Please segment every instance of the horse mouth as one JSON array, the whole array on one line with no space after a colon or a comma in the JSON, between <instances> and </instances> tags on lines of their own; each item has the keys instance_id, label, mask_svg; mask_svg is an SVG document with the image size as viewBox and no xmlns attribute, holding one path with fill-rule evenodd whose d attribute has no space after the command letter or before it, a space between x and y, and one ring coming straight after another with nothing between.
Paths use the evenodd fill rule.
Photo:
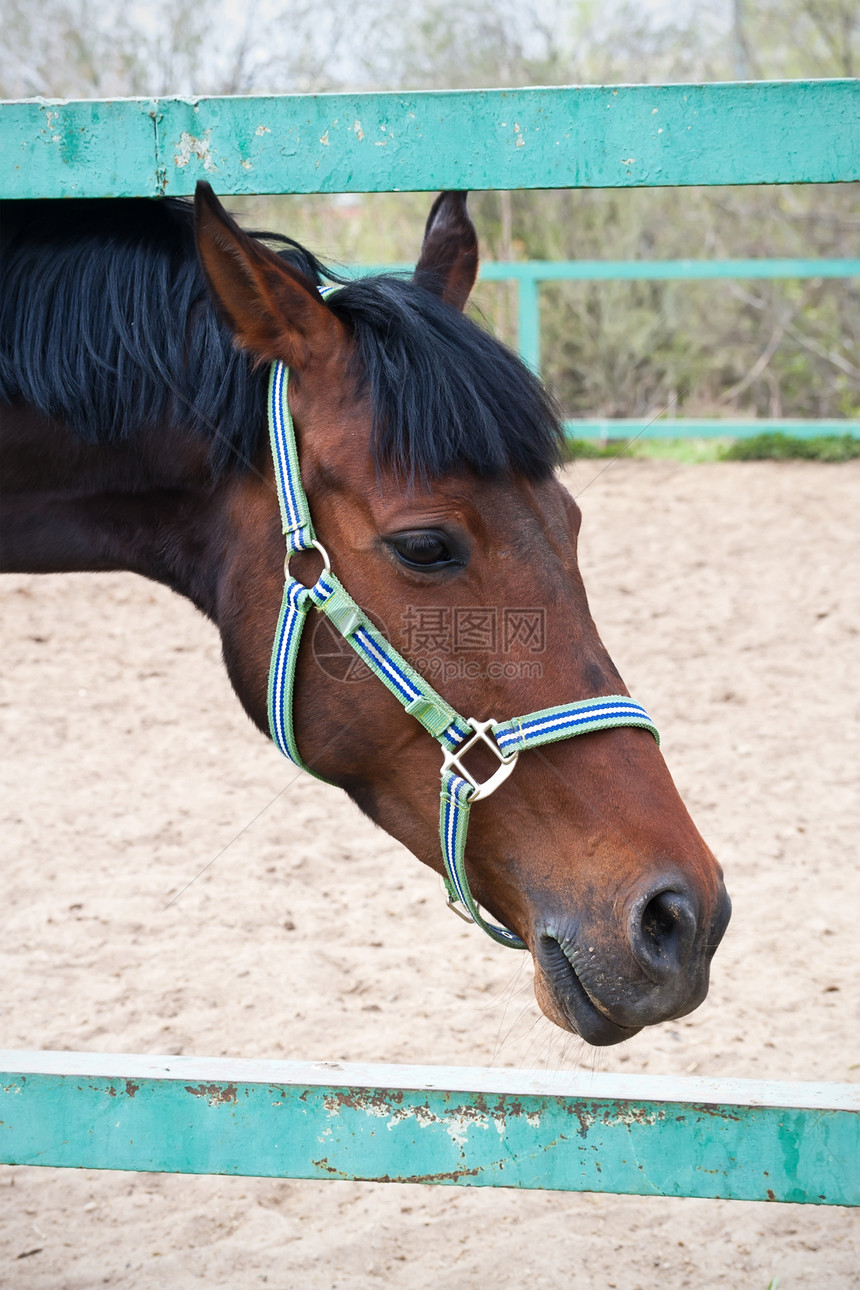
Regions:
<instances>
[{"instance_id":1,"label":"horse mouth","mask_svg":"<svg viewBox=\"0 0 860 1290\"><path fill-rule=\"evenodd\" d=\"M558 941L553 936L545 935L540 938L539 954L536 958L535 994L542 1010L549 1019L562 1028L577 1034L587 1042L597 1047L612 1046L633 1037L643 1027L622 1025L609 1018L591 996Z\"/></svg>"}]
</instances>

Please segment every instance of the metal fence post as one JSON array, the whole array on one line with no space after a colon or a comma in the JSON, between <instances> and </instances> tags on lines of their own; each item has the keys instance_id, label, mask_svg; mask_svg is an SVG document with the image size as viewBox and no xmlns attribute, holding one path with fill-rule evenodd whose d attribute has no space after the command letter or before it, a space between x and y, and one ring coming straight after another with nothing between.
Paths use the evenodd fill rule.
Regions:
<instances>
[{"instance_id":1,"label":"metal fence post","mask_svg":"<svg viewBox=\"0 0 860 1290\"><path fill-rule=\"evenodd\" d=\"M518 295L518 346L520 355L537 375L540 370L540 317L539 284L535 275L520 272L517 277Z\"/></svg>"}]
</instances>

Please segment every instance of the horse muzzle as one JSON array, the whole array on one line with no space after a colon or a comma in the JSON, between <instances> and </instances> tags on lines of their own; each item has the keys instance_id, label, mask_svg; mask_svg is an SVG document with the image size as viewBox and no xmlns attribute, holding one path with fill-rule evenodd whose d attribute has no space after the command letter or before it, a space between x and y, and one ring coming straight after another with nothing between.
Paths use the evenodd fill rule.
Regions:
<instances>
[{"instance_id":1,"label":"horse muzzle","mask_svg":"<svg viewBox=\"0 0 860 1290\"><path fill-rule=\"evenodd\" d=\"M703 919L698 913L695 900L678 881L643 892L630 902L625 920L620 927L594 918L546 920L537 928L532 943L536 971L535 992L540 1007L552 1022L577 1034L596 1047L622 1042L644 1027L683 1016L698 1007L708 992L710 960L727 926L732 909L728 895L721 886L712 915Z\"/></svg>"}]
</instances>

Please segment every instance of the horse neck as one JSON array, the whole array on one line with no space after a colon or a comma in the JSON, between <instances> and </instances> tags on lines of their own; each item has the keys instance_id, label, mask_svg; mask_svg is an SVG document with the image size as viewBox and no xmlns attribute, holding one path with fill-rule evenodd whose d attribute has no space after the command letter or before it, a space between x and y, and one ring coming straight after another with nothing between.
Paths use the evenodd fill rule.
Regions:
<instances>
[{"instance_id":1,"label":"horse neck","mask_svg":"<svg viewBox=\"0 0 860 1290\"><path fill-rule=\"evenodd\" d=\"M208 444L175 430L138 435L118 445L94 445L83 442L63 426L24 406L2 409L0 476L3 481L3 503L0 509L0 570L8 572L132 571L160 582L185 595L211 617L216 618L218 575L224 557L226 516L239 478L229 474L214 482L207 468Z\"/></svg>"}]
</instances>

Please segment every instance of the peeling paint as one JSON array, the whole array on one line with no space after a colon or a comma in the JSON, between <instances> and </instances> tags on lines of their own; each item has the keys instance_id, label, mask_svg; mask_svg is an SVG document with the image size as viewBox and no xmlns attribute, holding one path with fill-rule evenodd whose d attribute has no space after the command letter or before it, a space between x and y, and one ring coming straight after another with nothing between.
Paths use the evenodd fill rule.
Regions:
<instances>
[{"instance_id":1,"label":"peeling paint","mask_svg":"<svg viewBox=\"0 0 860 1290\"><path fill-rule=\"evenodd\" d=\"M575 1116L579 1122L579 1136L584 1140L588 1137L588 1133L594 1125L595 1121L595 1116L582 1103L573 1103L568 1108L568 1113Z\"/></svg>"},{"instance_id":2,"label":"peeling paint","mask_svg":"<svg viewBox=\"0 0 860 1290\"><path fill-rule=\"evenodd\" d=\"M475 1177L484 1171L479 1167L474 1167L434 1173L407 1175L384 1174L369 1176L366 1181L382 1183L439 1184L461 1184L466 1178ZM331 1177L352 1180L353 1175L330 1164L327 1158L312 1161L315 1168L322 1170Z\"/></svg>"},{"instance_id":3,"label":"peeling paint","mask_svg":"<svg viewBox=\"0 0 860 1290\"><path fill-rule=\"evenodd\" d=\"M353 129L360 142L363 140L365 136L361 124L360 120L356 118L353 125Z\"/></svg>"},{"instance_id":4,"label":"peeling paint","mask_svg":"<svg viewBox=\"0 0 860 1290\"><path fill-rule=\"evenodd\" d=\"M468 1139L470 1129L474 1127L483 1130L488 1130L490 1125L490 1118L484 1111L477 1108L463 1105L453 1110L444 1117L443 1126L454 1143L461 1147L465 1145Z\"/></svg>"},{"instance_id":5,"label":"peeling paint","mask_svg":"<svg viewBox=\"0 0 860 1290\"><path fill-rule=\"evenodd\" d=\"M326 1111L330 1116L339 1116L343 1109L358 1110L377 1118L386 1118L391 1112L390 1102L383 1095L372 1092L343 1090L324 1095L323 1104Z\"/></svg>"},{"instance_id":6,"label":"peeling paint","mask_svg":"<svg viewBox=\"0 0 860 1290\"><path fill-rule=\"evenodd\" d=\"M185 1085L185 1091L195 1097L206 1099L211 1107L224 1104L235 1104L237 1100L237 1086L233 1084L222 1085L214 1084L201 1084L197 1086Z\"/></svg>"},{"instance_id":7,"label":"peeling paint","mask_svg":"<svg viewBox=\"0 0 860 1290\"><path fill-rule=\"evenodd\" d=\"M210 128L205 131L202 137L198 138L186 131L181 132L178 146L178 150L174 155L174 162L178 169L187 167L193 155L197 157L206 171L214 172L217 168L211 154L210 136L212 132Z\"/></svg>"},{"instance_id":8,"label":"peeling paint","mask_svg":"<svg viewBox=\"0 0 860 1290\"><path fill-rule=\"evenodd\" d=\"M691 1109L701 1115L706 1115L722 1119L728 1119L736 1121L740 1121L740 1115L731 1111L727 1107L721 1106L716 1106L705 1104L692 1104Z\"/></svg>"}]
</instances>

